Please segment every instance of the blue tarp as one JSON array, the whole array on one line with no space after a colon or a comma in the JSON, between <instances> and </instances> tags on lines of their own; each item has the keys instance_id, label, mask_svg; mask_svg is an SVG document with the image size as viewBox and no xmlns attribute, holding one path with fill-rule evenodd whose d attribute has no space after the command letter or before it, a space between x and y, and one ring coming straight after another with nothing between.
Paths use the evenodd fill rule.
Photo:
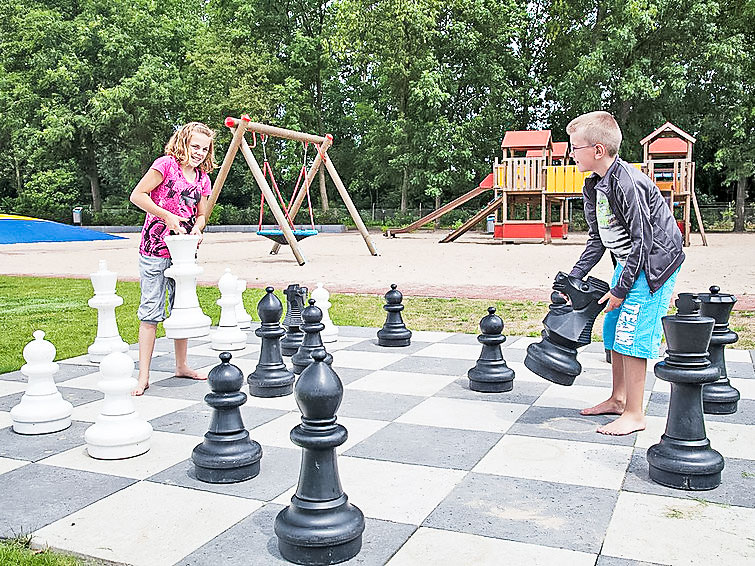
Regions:
<instances>
[{"instance_id":1,"label":"blue tarp","mask_svg":"<svg viewBox=\"0 0 755 566\"><path fill-rule=\"evenodd\" d=\"M0 215L0 244L47 242L59 242L105 240L124 239L121 237L80 227L50 221L10 215Z\"/></svg>"}]
</instances>

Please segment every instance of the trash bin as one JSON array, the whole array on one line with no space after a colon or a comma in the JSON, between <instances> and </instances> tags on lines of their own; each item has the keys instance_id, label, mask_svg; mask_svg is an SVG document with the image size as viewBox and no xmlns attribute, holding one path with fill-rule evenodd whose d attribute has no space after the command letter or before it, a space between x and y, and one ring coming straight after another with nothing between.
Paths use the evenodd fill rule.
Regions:
<instances>
[{"instance_id":1,"label":"trash bin","mask_svg":"<svg viewBox=\"0 0 755 566\"><path fill-rule=\"evenodd\" d=\"M72 211L73 215L73 224L76 225L81 225L82 223L82 215L83 207L79 206L80 207L74 207Z\"/></svg>"},{"instance_id":2,"label":"trash bin","mask_svg":"<svg viewBox=\"0 0 755 566\"><path fill-rule=\"evenodd\" d=\"M491 215L487 216L487 225L486 229L487 233L494 233L495 221L496 217L495 213Z\"/></svg>"}]
</instances>

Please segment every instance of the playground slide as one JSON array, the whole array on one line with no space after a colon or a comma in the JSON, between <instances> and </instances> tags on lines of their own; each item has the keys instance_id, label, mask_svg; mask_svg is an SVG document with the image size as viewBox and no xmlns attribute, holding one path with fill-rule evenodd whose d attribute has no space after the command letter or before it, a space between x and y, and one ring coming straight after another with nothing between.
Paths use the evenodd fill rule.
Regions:
<instances>
[{"instance_id":1,"label":"playground slide","mask_svg":"<svg viewBox=\"0 0 755 566\"><path fill-rule=\"evenodd\" d=\"M504 195L492 201L467 221L460 227L443 238L439 243L446 243L455 241L458 238L495 210L503 205Z\"/></svg>"},{"instance_id":2,"label":"playground slide","mask_svg":"<svg viewBox=\"0 0 755 566\"><path fill-rule=\"evenodd\" d=\"M387 230L384 235L387 237L395 237L396 234L411 232L428 223L433 221L459 206L484 192L493 188L493 174L491 173L474 189L441 207L420 219L402 228Z\"/></svg>"}]
</instances>

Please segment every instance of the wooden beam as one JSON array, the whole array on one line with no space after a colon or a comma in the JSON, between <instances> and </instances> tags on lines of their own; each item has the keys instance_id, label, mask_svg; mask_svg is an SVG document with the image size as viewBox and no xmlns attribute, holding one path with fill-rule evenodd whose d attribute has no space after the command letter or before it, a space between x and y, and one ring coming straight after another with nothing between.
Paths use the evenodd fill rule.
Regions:
<instances>
[{"instance_id":1,"label":"wooden beam","mask_svg":"<svg viewBox=\"0 0 755 566\"><path fill-rule=\"evenodd\" d=\"M222 164L214 182L212 192L208 201L208 207L206 220L209 222L209 218L226 180L227 176L236 154L249 122L248 116L242 116L242 119L237 121L238 125L233 135Z\"/></svg>"},{"instance_id":2,"label":"wooden beam","mask_svg":"<svg viewBox=\"0 0 755 566\"><path fill-rule=\"evenodd\" d=\"M255 122L249 122L247 126L247 130L261 133L267 135L306 142L321 144L325 142L326 138L322 136L318 136L314 135ZM241 120L230 117L226 119L226 125L231 124L229 127L236 127ZM248 118L248 116L241 119Z\"/></svg>"}]
</instances>

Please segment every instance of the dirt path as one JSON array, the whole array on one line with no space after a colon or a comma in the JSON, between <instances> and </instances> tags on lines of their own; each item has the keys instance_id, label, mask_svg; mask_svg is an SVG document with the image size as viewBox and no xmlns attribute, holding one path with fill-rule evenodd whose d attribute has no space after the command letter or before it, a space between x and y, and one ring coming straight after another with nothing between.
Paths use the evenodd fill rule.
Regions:
<instances>
[{"instance_id":1,"label":"dirt path","mask_svg":"<svg viewBox=\"0 0 755 566\"><path fill-rule=\"evenodd\" d=\"M295 282L312 287L320 280L333 292L383 294L394 281L406 296L414 296L548 300L552 280L558 270L569 271L581 253L586 234L571 234L568 240L551 244L501 244L484 234L466 235L453 244L438 244L447 231L421 232L387 239L377 232L370 234L380 256L371 256L361 236L353 231L343 234L323 234L303 240L299 245L308 263L298 267L288 247L284 247L278 255L269 255L271 242L253 233L207 233L199 252L199 264L205 269L199 280L201 284L214 285L227 267L253 287L273 286L279 288ZM138 280L138 234L128 234L124 240L0 245L0 274L76 277L87 277L96 270L99 258L107 260L110 269L117 272L121 279ZM709 247L702 246L699 235L694 233L692 246L685 249L687 257L677 280L676 291L704 291L714 284L738 297L737 310L755 310L755 234L708 234ZM608 281L613 270L607 254L591 274Z\"/></svg>"}]
</instances>

